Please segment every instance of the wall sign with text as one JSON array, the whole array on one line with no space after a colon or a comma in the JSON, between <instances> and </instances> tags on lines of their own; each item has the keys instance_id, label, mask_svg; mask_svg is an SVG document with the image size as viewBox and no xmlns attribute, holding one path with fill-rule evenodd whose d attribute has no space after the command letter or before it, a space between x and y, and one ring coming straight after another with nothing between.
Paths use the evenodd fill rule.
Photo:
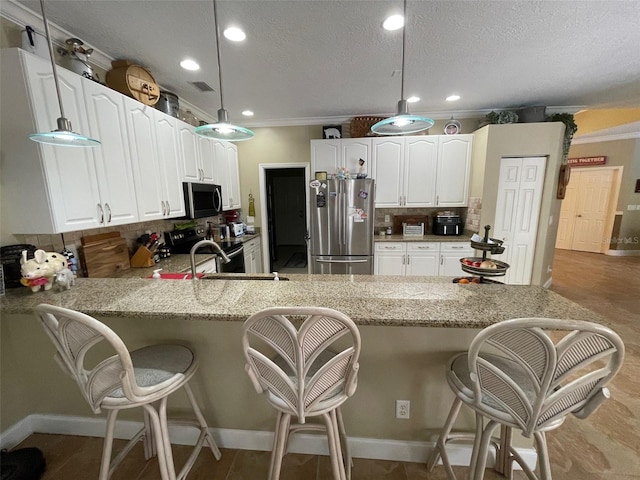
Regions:
<instances>
[{"instance_id":1,"label":"wall sign with text","mask_svg":"<svg viewBox=\"0 0 640 480\"><path fill-rule=\"evenodd\" d=\"M598 156L596 157L588 157L568 158L568 164L572 166L582 166L601 165L605 165L607 156Z\"/></svg>"}]
</instances>

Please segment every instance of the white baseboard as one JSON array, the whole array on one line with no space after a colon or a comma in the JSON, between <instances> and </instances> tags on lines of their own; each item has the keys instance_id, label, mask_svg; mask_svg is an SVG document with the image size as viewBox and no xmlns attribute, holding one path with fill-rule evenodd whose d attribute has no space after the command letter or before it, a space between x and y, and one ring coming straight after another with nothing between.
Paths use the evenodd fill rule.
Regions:
<instances>
[{"instance_id":1,"label":"white baseboard","mask_svg":"<svg viewBox=\"0 0 640 480\"><path fill-rule=\"evenodd\" d=\"M605 252L606 255L617 256L640 256L640 250L612 250L610 249Z\"/></svg>"},{"instance_id":2,"label":"white baseboard","mask_svg":"<svg viewBox=\"0 0 640 480\"><path fill-rule=\"evenodd\" d=\"M32 414L22 420L0 434L0 449L11 449L34 433L40 433L103 437L106 426L106 419L99 417L87 417L41 414ZM426 442L349 437L352 456L356 458L425 463L436 442ZM273 432L217 428L211 428L213 436L220 448L270 451L272 448ZM288 452L318 455L329 455L325 435L319 435L298 433L292 437ZM194 445L198 435L197 430L187 426L176 425L170 427L171 443L183 445ZM447 447L450 462L454 465L469 466L472 448L472 444L452 444ZM142 426L142 422L122 421L116 423L114 437L120 439L130 439ZM533 448L522 448L517 450L531 469L536 466L537 454ZM495 455L491 453L487 463L488 468L495 464Z\"/></svg>"}]
</instances>

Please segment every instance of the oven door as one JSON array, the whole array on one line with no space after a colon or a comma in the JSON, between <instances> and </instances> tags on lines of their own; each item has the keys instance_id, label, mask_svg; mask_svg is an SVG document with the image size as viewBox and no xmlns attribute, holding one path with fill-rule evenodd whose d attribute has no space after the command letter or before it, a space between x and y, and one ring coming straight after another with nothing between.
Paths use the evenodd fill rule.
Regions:
<instances>
[{"instance_id":1,"label":"oven door","mask_svg":"<svg viewBox=\"0 0 640 480\"><path fill-rule=\"evenodd\" d=\"M220 257L218 257L219 263L218 267L218 272L223 273L245 273L244 252L244 247L242 243L241 243L229 248L230 249L225 249L225 253L231 261L228 263L223 263Z\"/></svg>"}]
</instances>

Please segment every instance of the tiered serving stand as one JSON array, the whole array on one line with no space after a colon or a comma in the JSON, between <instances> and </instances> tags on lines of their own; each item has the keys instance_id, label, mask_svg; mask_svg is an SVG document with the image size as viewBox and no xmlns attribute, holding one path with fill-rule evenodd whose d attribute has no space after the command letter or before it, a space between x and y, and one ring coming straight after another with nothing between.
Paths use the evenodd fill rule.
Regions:
<instances>
[{"instance_id":1,"label":"tiered serving stand","mask_svg":"<svg viewBox=\"0 0 640 480\"><path fill-rule=\"evenodd\" d=\"M491 259L496 265L496 269L490 269L477 267L464 263L464 260L470 260L476 262L482 262L487 260L487 254L497 255L503 253L505 249L502 245L503 241L489 237L490 224L484 227L485 233L483 240L479 242L473 240L470 242L473 249L482 251L482 257L469 257L461 258L460 261L462 270L473 275L472 277L459 277L454 278L453 282L458 283L465 278L471 283L489 283L500 284L503 283L486 277L497 277L504 276L507 270L510 266L506 263L495 259Z\"/></svg>"}]
</instances>

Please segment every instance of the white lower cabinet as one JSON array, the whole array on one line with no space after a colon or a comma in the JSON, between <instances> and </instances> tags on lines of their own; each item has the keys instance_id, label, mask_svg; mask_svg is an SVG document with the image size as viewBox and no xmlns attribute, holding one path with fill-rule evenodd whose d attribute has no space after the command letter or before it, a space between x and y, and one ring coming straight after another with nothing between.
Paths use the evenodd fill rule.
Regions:
<instances>
[{"instance_id":1,"label":"white lower cabinet","mask_svg":"<svg viewBox=\"0 0 640 480\"><path fill-rule=\"evenodd\" d=\"M260 238L255 238L243 243L244 253L245 269L246 273L262 273L263 271L262 263L261 244Z\"/></svg>"},{"instance_id":2,"label":"white lower cabinet","mask_svg":"<svg viewBox=\"0 0 640 480\"><path fill-rule=\"evenodd\" d=\"M376 242L375 246L374 263L374 274L381 275L422 276L434 276L438 275L438 257L439 247L437 242Z\"/></svg>"},{"instance_id":3,"label":"white lower cabinet","mask_svg":"<svg viewBox=\"0 0 640 480\"><path fill-rule=\"evenodd\" d=\"M463 242L375 242L374 275L426 276L459 276L463 274L460 264L460 258L473 255L474 250L467 244Z\"/></svg>"},{"instance_id":4,"label":"white lower cabinet","mask_svg":"<svg viewBox=\"0 0 640 480\"><path fill-rule=\"evenodd\" d=\"M474 251L468 243L458 242L442 242L440 245L440 255L439 276L463 276L468 275L461 269L460 259L464 257L469 257L474 256Z\"/></svg>"}]
</instances>

